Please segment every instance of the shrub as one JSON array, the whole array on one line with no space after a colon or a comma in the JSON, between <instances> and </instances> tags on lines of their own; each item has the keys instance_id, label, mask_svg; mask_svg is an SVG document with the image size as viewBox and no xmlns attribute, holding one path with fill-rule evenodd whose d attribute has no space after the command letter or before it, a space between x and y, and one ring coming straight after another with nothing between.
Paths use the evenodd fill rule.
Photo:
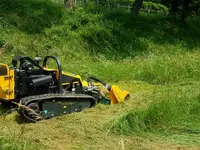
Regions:
<instances>
[{"instance_id":1,"label":"shrub","mask_svg":"<svg viewBox=\"0 0 200 150\"><path fill-rule=\"evenodd\" d=\"M164 5L152 2L144 2L142 7L145 11L152 12L167 13L168 13L168 8L165 6Z\"/></svg>"},{"instance_id":2,"label":"shrub","mask_svg":"<svg viewBox=\"0 0 200 150\"><path fill-rule=\"evenodd\" d=\"M4 46L5 42L3 39L0 39L0 48L2 48Z\"/></svg>"}]
</instances>

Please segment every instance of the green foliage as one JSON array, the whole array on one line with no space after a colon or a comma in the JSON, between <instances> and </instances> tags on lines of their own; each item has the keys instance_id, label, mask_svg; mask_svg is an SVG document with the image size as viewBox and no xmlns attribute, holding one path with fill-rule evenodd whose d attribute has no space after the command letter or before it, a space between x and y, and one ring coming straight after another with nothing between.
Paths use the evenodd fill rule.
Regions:
<instances>
[{"instance_id":1,"label":"green foliage","mask_svg":"<svg viewBox=\"0 0 200 150\"><path fill-rule=\"evenodd\" d=\"M100 115L99 110L108 109L108 112L102 113L104 117L111 112L123 112L123 116L118 117L118 114L108 116L107 120L102 119L103 123L97 125L94 130L102 135L99 128L109 119L117 117L114 125L112 131L118 134L126 134L131 135L138 134L155 133L159 135L169 135L182 134L188 136L199 133L199 106L199 85L192 84L199 81L200 67L200 62L199 58L200 54L200 23L198 18L190 17L187 25L180 25L175 19L164 14L150 14L142 13L139 17L132 18L128 12L111 9L97 9L92 5L82 8L75 8L72 10L66 10L57 2L50 0L2 0L0 4L0 47L6 43L0 61L9 64L14 55L24 55L32 57L36 55L42 56L49 55L55 55L59 57L63 65L63 70L75 73L80 75L85 71L111 83L115 83L119 81L125 85L130 92L134 94L134 98L142 98L142 94L138 96L134 91L143 89L134 88L130 81L137 80L155 85L162 90L152 92L152 96L146 98L155 102L146 108L132 110L132 101L123 105L111 106L107 106L97 109L97 113L93 119L89 121L91 123L84 126L80 123L80 128L84 128L82 132L77 132L77 126L73 125L82 119L85 123L85 118L89 119L95 109L82 118L82 114L74 119L73 113L71 118L61 118L59 123L52 127L63 136L52 133L52 130L38 131L38 129L43 129L46 125L50 128L49 124L45 122L40 123L36 125L29 124L26 137L18 137L22 132L17 130L22 126L11 122L17 132L13 134L5 131L8 134L0 134L0 149L23 149L27 144L26 140L33 144L27 146L36 149L38 142L41 147L48 147L56 138L58 143L62 140L77 136L84 137L86 142L90 140L90 146L93 141L98 142L100 138L96 137L97 141L90 138L91 134L86 136L89 125ZM167 12L167 9L161 5L150 2L144 2L144 8L159 11ZM36 137L30 136L36 132L40 136ZM42 140L40 138L42 133L46 133ZM67 134L65 129L69 130L71 134ZM131 109L127 114L127 106ZM70 128L65 127L72 123ZM57 123L59 119L51 122ZM111 142L115 144L118 139ZM71 128L76 128L72 133ZM75 139L69 139L69 143ZM67 141L61 141L66 145ZM149 92L153 89L149 87Z\"/></svg>"},{"instance_id":2,"label":"green foliage","mask_svg":"<svg viewBox=\"0 0 200 150\"><path fill-rule=\"evenodd\" d=\"M94 13L93 8L87 8L86 10L82 8L76 8L72 11L61 8L56 4L46 1L50 5L54 8L60 9L58 13L62 12L60 20L61 24L52 24L52 27L46 26L37 34L33 34L29 31L39 27L34 23L34 27L28 31L9 21L8 18L0 18L4 28L0 28L1 35L1 39L6 42L6 49L1 60L9 63L14 55L28 55L33 57L36 55L43 56L47 54L59 56L64 65L65 71L74 72L80 74L87 71L106 80L112 81L115 80L139 80L154 84L161 84L163 85L178 82L193 80L198 80L199 71L198 49L199 46L200 32L198 27L200 23L198 19L190 18L188 25L182 26L166 15L152 14L143 14L139 17L133 18L126 12L113 10L109 11L99 12L99 14ZM17 14L24 11L23 8L15 10ZM44 17L42 21L48 22L49 18ZM20 4L25 7L27 0ZM28 22L27 26L30 27L32 23ZM53 18L58 18L56 12ZM45 7L44 0L41 5ZM0 6L1 8L4 4L3 2ZM6 0L5 4L9 3ZM16 7L19 5L16 2ZM70 63L68 60L72 60ZM31 5L26 6L31 7Z\"/></svg>"},{"instance_id":3,"label":"green foliage","mask_svg":"<svg viewBox=\"0 0 200 150\"><path fill-rule=\"evenodd\" d=\"M124 5L128 5L132 4L133 1L131 0L114 0L110 2L112 3Z\"/></svg>"},{"instance_id":4,"label":"green foliage","mask_svg":"<svg viewBox=\"0 0 200 150\"><path fill-rule=\"evenodd\" d=\"M3 45L5 44L5 41L2 39L0 39L0 48L4 46Z\"/></svg>"},{"instance_id":5,"label":"green foliage","mask_svg":"<svg viewBox=\"0 0 200 150\"><path fill-rule=\"evenodd\" d=\"M200 4L199 0L192 0L190 6L190 13L193 15L199 16L200 14Z\"/></svg>"},{"instance_id":6,"label":"green foliage","mask_svg":"<svg viewBox=\"0 0 200 150\"><path fill-rule=\"evenodd\" d=\"M161 0L144 0L147 2L160 3L163 1Z\"/></svg>"},{"instance_id":7,"label":"green foliage","mask_svg":"<svg viewBox=\"0 0 200 150\"><path fill-rule=\"evenodd\" d=\"M14 1L10 0L2 0L0 6L1 11L0 12L0 16L4 17L4 21L5 21L21 30L25 31L29 33L39 33L43 31L46 28L50 27L55 24L61 23L60 21L62 17L62 10L60 6L55 4L50 1L40 0L18 0Z\"/></svg>"},{"instance_id":8,"label":"green foliage","mask_svg":"<svg viewBox=\"0 0 200 150\"><path fill-rule=\"evenodd\" d=\"M161 4L152 2L145 2L144 0L142 8L146 10L147 11L152 11L162 13L168 13L168 8L165 6Z\"/></svg>"},{"instance_id":9,"label":"green foliage","mask_svg":"<svg viewBox=\"0 0 200 150\"><path fill-rule=\"evenodd\" d=\"M167 6L161 4L159 0L159 2L157 1L144 1L142 7L143 10L141 11L150 12L164 13L168 13L168 7L165 7ZM100 1L99 5L101 5L102 5L104 10L107 9L107 7L117 7L118 4L123 6L132 6L132 4L133 4L135 0L112 0L110 1ZM101 6L97 6L99 7ZM98 9L97 7L96 9ZM111 8L108 8L109 9Z\"/></svg>"},{"instance_id":10,"label":"green foliage","mask_svg":"<svg viewBox=\"0 0 200 150\"><path fill-rule=\"evenodd\" d=\"M3 150L23 150L21 149L25 150L25 146L24 148L18 144L17 143L13 144L11 139L5 139L3 136L2 138L0 134L0 149Z\"/></svg>"}]
</instances>

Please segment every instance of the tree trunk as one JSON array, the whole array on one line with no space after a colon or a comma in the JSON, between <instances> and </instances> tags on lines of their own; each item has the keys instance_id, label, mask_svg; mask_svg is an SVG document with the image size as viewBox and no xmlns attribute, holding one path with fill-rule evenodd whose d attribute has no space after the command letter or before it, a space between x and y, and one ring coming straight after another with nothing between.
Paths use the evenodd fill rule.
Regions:
<instances>
[{"instance_id":1,"label":"tree trunk","mask_svg":"<svg viewBox=\"0 0 200 150\"><path fill-rule=\"evenodd\" d=\"M179 0L171 0L171 10L172 14L176 14L178 12Z\"/></svg>"},{"instance_id":2,"label":"tree trunk","mask_svg":"<svg viewBox=\"0 0 200 150\"><path fill-rule=\"evenodd\" d=\"M73 7L73 0L64 0L64 4L65 8L72 9Z\"/></svg>"},{"instance_id":3,"label":"tree trunk","mask_svg":"<svg viewBox=\"0 0 200 150\"><path fill-rule=\"evenodd\" d=\"M135 0L135 1L132 5L132 15L134 16L138 16L140 10L143 4L143 0Z\"/></svg>"},{"instance_id":4,"label":"tree trunk","mask_svg":"<svg viewBox=\"0 0 200 150\"><path fill-rule=\"evenodd\" d=\"M186 23L186 20L189 14L189 10L190 0L183 0L183 9L181 15L181 23L184 23L182 24Z\"/></svg>"}]
</instances>

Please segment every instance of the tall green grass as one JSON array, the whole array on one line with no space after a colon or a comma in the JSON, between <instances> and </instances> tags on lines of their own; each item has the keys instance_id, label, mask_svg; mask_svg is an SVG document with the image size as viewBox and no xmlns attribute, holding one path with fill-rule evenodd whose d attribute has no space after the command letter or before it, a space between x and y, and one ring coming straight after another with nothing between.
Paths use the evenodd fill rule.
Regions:
<instances>
[{"instance_id":1,"label":"tall green grass","mask_svg":"<svg viewBox=\"0 0 200 150\"><path fill-rule=\"evenodd\" d=\"M0 150L25 150L27 145L27 140L23 138L25 130L24 131L24 126L21 127L19 131L12 130L10 126L6 123L5 118L6 117L1 114L0 115L0 119L2 122L0 124Z\"/></svg>"},{"instance_id":2,"label":"tall green grass","mask_svg":"<svg viewBox=\"0 0 200 150\"><path fill-rule=\"evenodd\" d=\"M200 98L199 83L194 83L192 84L181 85L176 86L174 85L167 88L165 87L160 90L160 92L154 94L153 102L146 108L140 108L132 110L119 117L112 122L112 130L115 134L132 135L143 135L154 134L162 136L169 139L171 138L180 143L186 144L200 144L197 140L200 133L200 119L199 115L200 111Z\"/></svg>"},{"instance_id":3,"label":"tall green grass","mask_svg":"<svg viewBox=\"0 0 200 150\"><path fill-rule=\"evenodd\" d=\"M143 14L136 18L132 18L127 12L117 11L113 11L99 12L99 14L94 13L93 8L75 8L73 11L64 9L59 3L53 1L33 0L16 0L15 2L7 1L3 1L0 5L1 9L0 14L0 40L3 46L3 54L1 58L2 62L10 63L14 55L27 55L33 57L37 55L41 56L50 55L55 55L61 58L63 64L66 71L81 74L86 71L100 77L105 80L111 81L126 80L139 80L155 84L165 84L195 80L198 80L199 70L199 38L200 32L198 28L200 22L194 18L190 18L187 25L182 26L172 18L166 15L154 14Z\"/></svg>"},{"instance_id":4,"label":"tall green grass","mask_svg":"<svg viewBox=\"0 0 200 150\"><path fill-rule=\"evenodd\" d=\"M0 136L0 149L3 150L25 150L26 148L26 144L23 145L25 146L18 144L20 143L13 143L12 139L1 137L1 134Z\"/></svg>"},{"instance_id":5,"label":"tall green grass","mask_svg":"<svg viewBox=\"0 0 200 150\"><path fill-rule=\"evenodd\" d=\"M61 59L64 70L75 73L80 74L88 72L102 79L111 83L115 83L119 81L126 82L131 89L131 85L128 81L137 80L146 82L156 85L164 85L164 88L158 93L154 93L150 98L155 102L145 109L133 110L117 118L112 129L113 132L118 134L133 135L143 133L161 133L158 135L164 135L169 134L173 135L178 134L193 135L199 134L199 127L200 123L199 112L200 103L199 96L199 84L194 83L199 81L200 67L200 32L199 28L200 24L199 19L190 17L186 25L182 25L177 22L175 18L162 14L143 14L133 19L128 12L112 10L101 11L94 10L93 5L86 8L74 8L74 10L65 10L61 5L61 1L49 0L2 0L0 4L0 61L10 64L13 56L18 55L23 55L32 57L36 56L55 55ZM0 149L13 149L13 144L8 135L4 136L0 135ZM15 147L19 149L23 148L24 142Z\"/></svg>"}]
</instances>

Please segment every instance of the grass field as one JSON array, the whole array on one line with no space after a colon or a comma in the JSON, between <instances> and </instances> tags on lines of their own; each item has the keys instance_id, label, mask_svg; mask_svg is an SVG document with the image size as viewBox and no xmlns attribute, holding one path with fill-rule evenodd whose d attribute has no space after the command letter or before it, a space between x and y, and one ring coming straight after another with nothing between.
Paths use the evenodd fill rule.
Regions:
<instances>
[{"instance_id":1,"label":"grass field","mask_svg":"<svg viewBox=\"0 0 200 150\"><path fill-rule=\"evenodd\" d=\"M199 79L200 69L200 32L199 28L200 23L198 18L189 18L187 24L182 25L177 22L175 17L156 14L143 14L133 19L127 12L109 11L94 13L95 12L92 6L85 8L77 8L72 11L66 10L57 2L49 0L2 0L0 7L0 53L1 57L0 61L10 64L11 60L14 55L27 55L32 57L36 56L55 55L61 59L64 70L74 73L80 74L88 72L112 84L120 85L121 88L130 91L131 95L131 99L120 105L98 105L94 108L49 120L42 121L38 123L23 123L16 112L5 114L6 110L0 104L0 150L59 149L57 150L73 149L77 150L82 149L111 149L115 150L136 149L173 149L177 150L184 149L200 149L200 120L199 116L200 110L200 83Z\"/></svg>"},{"instance_id":2,"label":"grass field","mask_svg":"<svg viewBox=\"0 0 200 150\"><path fill-rule=\"evenodd\" d=\"M0 124L1 132L1 148L4 149L60 149L60 150L65 149L199 149L199 134L200 130L199 125L199 98L198 100L199 93L198 88L200 83L184 85L162 86L156 86L140 82L131 82L127 84L120 83L122 87L130 90L131 91L132 98L124 104L116 105L99 105L94 108L86 110L82 112L55 118L50 120L42 121L38 123L21 124L19 117L16 113L13 113L5 116L1 116L2 123Z\"/></svg>"}]
</instances>

